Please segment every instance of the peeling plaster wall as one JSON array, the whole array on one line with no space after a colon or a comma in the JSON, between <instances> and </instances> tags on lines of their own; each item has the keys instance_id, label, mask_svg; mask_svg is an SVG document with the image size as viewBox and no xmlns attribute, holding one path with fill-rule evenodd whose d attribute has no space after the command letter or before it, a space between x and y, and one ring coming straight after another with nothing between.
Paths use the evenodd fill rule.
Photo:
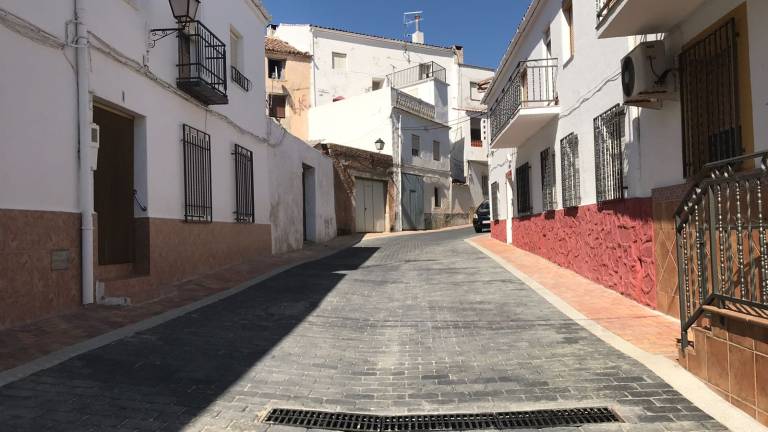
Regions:
<instances>
[{"instance_id":1,"label":"peeling plaster wall","mask_svg":"<svg viewBox=\"0 0 768 432\"><path fill-rule=\"evenodd\" d=\"M651 198L640 198L595 205L587 205L572 209L554 211L513 220L513 245L543 257L563 267L570 269L591 280L647 306L656 308L656 273L654 257L652 207Z\"/></svg>"},{"instance_id":2,"label":"peeling plaster wall","mask_svg":"<svg viewBox=\"0 0 768 432\"><path fill-rule=\"evenodd\" d=\"M315 242L328 241L335 237L337 232L334 202L334 175L332 160L301 140L290 134L275 122L271 122L271 141L278 144L269 150L270 215L269 217L272 228L272 250L275 254L303 248L303 217L302 168L305 164L314 168L315 182Z\"/></svg>"}]
</instances>

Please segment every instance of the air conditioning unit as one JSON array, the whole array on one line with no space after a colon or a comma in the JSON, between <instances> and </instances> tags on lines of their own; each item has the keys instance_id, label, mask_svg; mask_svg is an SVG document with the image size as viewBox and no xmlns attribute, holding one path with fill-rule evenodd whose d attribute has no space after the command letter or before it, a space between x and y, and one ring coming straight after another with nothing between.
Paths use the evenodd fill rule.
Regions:
<instances>
[{"instance_id":1,"label":"air conditioning unit","mask_svg":"<svg viewBox=\"0 0 768 432\"><path fill-rule=\"evenodd\" d=\"M674 99L678 97L672 62L666 53L663 41L642 42L621 60L621 81L625 104L650 108L661 108L661 101L667 99Z\"/></svg>"},{"instance_id":2,"label":"air conditioning unit","mask_svg":"<svg viewBox=\"0 0 768 432\"><path fill-rule=\"evenodd\" d=\"M90 137L89 156L92 170L95 171L97 170L98 153L100 142L100 129L98 125L94 123L90 123Z\"/></svg>"}]
</instances>

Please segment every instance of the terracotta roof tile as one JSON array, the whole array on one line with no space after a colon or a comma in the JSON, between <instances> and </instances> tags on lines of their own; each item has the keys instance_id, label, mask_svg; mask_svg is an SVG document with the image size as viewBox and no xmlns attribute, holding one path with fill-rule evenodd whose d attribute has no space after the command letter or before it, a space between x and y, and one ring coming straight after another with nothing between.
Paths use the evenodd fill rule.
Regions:
<instances>
[{"instance_id":1,"label":"terracotta roof tile","mask_svg":"<svg viewBox=\"0 0 768 432\"><path fill-rule=\"evenodd\" d=\"M309 57L311 55L306 52L302 52L288 43L277 38L271 37L265 37L265 50L268 52L305 56Z\"/></svg>"}]
</instances>

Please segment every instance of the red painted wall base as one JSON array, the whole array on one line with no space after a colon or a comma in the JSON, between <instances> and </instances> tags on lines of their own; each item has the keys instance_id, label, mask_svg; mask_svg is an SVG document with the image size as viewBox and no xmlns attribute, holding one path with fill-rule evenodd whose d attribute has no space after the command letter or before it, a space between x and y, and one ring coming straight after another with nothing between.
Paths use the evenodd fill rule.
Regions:
<instances>
[{"instance_id":1,"label":"red painted wall base","mask_svg":"<svg viewBox=\"0 0 768 432\"><path fill-rule=\"evenodd\" d=\"M652 215L652 202L650 198L637 198L550 212L512 220L513 244L517 247L536 254L649 307L656 307L656 283ZM498 238L492 228L492 236L505 242L505 232Z\"/></svg>"},{"instance_id":2,"label":"red painted wall base","mask_svg":"<svg viewBox=\"0 0 768 432\"><path fill-rule=\"evenodd\" d=\"M506 242L506 220L500 220L496 221L491 221L491 237L502 242Z\"/></svg>"}]
</instances>

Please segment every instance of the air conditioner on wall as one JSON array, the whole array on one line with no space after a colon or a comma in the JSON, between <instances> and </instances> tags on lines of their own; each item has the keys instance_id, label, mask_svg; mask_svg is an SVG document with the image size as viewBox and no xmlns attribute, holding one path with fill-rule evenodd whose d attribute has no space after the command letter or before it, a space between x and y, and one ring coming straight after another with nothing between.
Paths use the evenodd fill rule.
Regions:
<instances>
[{"instance_id":1,"label":"air conditioner on wall","mask_svg":"<svg viewBox=\"0 0 768 432\"><path fill-rule=\"evenodd\" d=\"M621 60L621 80L624 99L624 104L648 108L661 109L663 100L678 99L676 77L675 71L671 60L666 54L664 41L641 42Z\"/></svg>"}]
</instances>

